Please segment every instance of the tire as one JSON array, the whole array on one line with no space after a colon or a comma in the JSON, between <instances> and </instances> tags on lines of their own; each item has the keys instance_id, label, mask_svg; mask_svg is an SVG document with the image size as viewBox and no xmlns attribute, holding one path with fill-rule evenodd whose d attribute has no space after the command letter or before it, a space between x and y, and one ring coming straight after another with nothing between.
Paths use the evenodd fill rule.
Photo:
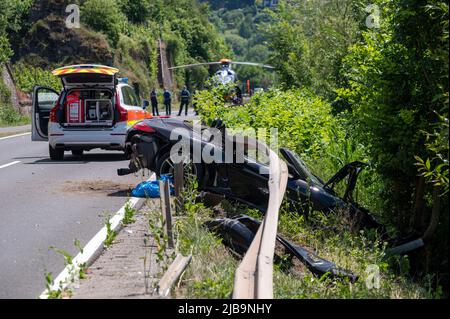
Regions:
<instances>
[{"instance_id":1,"label":"tire","mask_svg":"<svg viewBox=\"0 0 450 319\"><path fill-rule=\"evenodd\" d=\"M64 158L64 149L54 149L50 144L49 147L49 151L50 159L56 161L62 161Z\"/></svg>"},{"instance_id":2,"label":"tire","mask_svg":"<svg viewBox=\"0 0 450 319\"><path fill-rule=\"evenodd\" d=\"M85 150L73 150L71 151L73 156L77 157L81 157L83 155L84 151Z\"/></svg>"},{"instance_id":3,"label":"tire","mask_svg":"<svg viewBox=\"0 0 450 319\"><path fill-rule=\"evenodd\" d=\"M170 158L170 152L167 152L160 157L156 165L156 174L159 178L163 175L169 174L173 174L174 173L174 169L173 164ZM192 169L191 173L187 171L187 166L190 164L186 164L185 166L185 170L184 174L187 176L188 175L192 175L196 176L199 183L202 179L204 174L203 166L200 164L191 164Z\"/></svg>"}]
</instances>

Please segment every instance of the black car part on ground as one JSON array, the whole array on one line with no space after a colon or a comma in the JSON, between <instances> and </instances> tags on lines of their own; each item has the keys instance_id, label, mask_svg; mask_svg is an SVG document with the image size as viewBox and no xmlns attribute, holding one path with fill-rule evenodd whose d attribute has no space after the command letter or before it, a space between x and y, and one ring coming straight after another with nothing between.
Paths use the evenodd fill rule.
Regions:
<instances>
[{"instance_id":1,"label":"black car part on ground","mask_svg":"<svg viewBox=\"0 0 450 319\"><path fill-rule=\"evenodd\" d=\"M208 221L205 223L208 228L223 239L223 243L235 253L241 256L245 255L246 252L250 246L261 223L251 217L243 215L234 219L225 218ZM288 254L297 258L315 275L319 277L328 274L334 278L347 278L351 282L356 282L359 277L349 271L341 268L332 262L322 258L300 246L293 244L277 234L277 240L286 250Z\"/></svg>"}]
</instances>

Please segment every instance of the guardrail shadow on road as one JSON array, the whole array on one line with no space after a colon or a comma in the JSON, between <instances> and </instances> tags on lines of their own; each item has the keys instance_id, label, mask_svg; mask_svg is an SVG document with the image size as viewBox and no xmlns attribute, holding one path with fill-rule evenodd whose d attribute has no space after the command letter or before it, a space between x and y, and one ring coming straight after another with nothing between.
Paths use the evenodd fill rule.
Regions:
<instances>
[{"instance_id":1,"label":"guardrail shadow on road","mask_svg":"<svg viewBox=\"0 0 450 319\"><path fill-rule=\"evenodd\" d=\"M128 190L120 190L110 193L107 194L108 197L120 197L127 198L131 197L131 194L132 190L130 189L126 189Z\"/></svg>"}]
</instances>

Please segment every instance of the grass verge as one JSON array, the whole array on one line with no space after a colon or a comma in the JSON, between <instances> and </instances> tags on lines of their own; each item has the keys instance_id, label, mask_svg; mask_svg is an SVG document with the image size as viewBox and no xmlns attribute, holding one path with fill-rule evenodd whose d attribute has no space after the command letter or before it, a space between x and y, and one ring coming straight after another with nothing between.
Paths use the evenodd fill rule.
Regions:
<instances>
[{"instance_id":1,"label":"grass verge","mask_svg":"<svg viewBox=\"0 0 450 319\"><path fill-rule=\"evenodd\" d=\"M406 257L386 258L385 253L385 244L379 241L374 233L361 231L354 233L339 211L328 216L316 211L307 219L297 214L288 211L286 206L280 212L278 232L293 243L300 245L316 253L321 257L329 260L359 276L359 280L354 283L341 279L334 279L325 275L320 278L315 276L299 261L291 260L278 249L282 262L274 265L274 297L281 299L425 299L442 297L442 288L432 286L432 278L428 278L419 283L413 281L409 274L409 262ZM184 211L176 218L175 229L177 240L176 250L184 255L192 255L191 263L183 275L173 295L177 298L229 298L232 294L234 274L240 260L225 247L218 238L203 226L204 221L217 217L230 217L244 213L262 220L263 216L257 211L225 201L213 209L194 202L195 191L185 191Z\"/></svg>"},{"instance_id":2,"label":"grass verge","mask_svg":"<svg viewBox=\"0 0 450 319\"><path fill-rule=\"evenodd\" d=\"M7 127L24 125L29 124L31 123L31 119L27 116L23 116L19 111L11 106L7 105L0 105L0 127Z\"/></svg>"}]
</instances>

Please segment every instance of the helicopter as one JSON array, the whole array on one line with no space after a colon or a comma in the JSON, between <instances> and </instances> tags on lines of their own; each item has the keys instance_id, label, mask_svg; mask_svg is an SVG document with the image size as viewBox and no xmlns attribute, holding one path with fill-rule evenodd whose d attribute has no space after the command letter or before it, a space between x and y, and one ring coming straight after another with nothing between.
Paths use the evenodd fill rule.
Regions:
<instances>
[{"instance_id":1,"label":"helicopter","mask_svg":"<svg viewBox=\"0 0 450 319\"><path fill-rule=\"evenodd\" d=\"M169 70L172 70L184 68L186 69L210 65L219 65L220 69L216 72L213 78L213 81L220 84L225 85L232 83L236 83L235 94L231 94L227 99L231 99L236 104L240 104L242 101L242 93L241 89L237 86L238 78L237 73L232 69L232 65L240 65L255 66L270 69L274 69L274 67L265 64L250 62L240 62L234 61L225 58L217 62L209 62L192 64L177 66L169 68ZM250 91L249 81L247 81L247 90ZM234 95L237 96L230 97Z\"/></svg>"}]
</instances>

